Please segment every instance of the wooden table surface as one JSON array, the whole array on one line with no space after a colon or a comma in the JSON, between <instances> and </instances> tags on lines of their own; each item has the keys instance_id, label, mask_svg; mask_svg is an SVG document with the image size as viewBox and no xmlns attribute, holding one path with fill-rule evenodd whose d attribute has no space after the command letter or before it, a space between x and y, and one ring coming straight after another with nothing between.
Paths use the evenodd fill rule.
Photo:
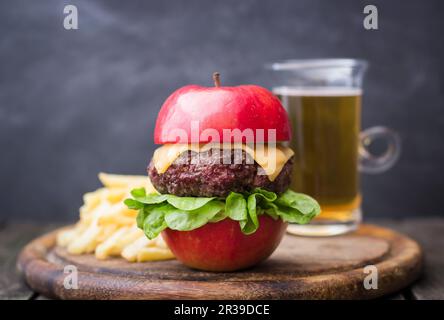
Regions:
<instances>
[{"instance_id":1,"label":"wooden table surface","mask_svg":"<svg viewBox=\"0 0 444 320\"><path fill-rule=\"evenodd\" d=\"M425 266L422 277L408 289L386 298L388 299L405 300L416 299L420 300L425 299L444 299L444 218L417 218L416 219L396 220L373 220L369 222L391 228L410 236L419 242L424 251L425 259ZM60 224L44 225L36 223L32 224L2 223L0 227L0 299L44 299L44 297L28 288L21 278L16 269L16 261L17 255L23 246L35 237L60 226Z\"/></svg>"}]
</instances>

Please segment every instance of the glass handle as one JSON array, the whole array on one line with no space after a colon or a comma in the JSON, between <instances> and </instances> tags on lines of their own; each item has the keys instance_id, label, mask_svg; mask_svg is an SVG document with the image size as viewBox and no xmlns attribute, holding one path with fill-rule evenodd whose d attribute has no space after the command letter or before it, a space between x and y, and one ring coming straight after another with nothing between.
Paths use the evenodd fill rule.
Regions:
<instances>
[{"instance_id":1,"label":"glass handle","mask_svg":"<svg viewBox=\"0 0 444 320\"><path fill-rule=\"evenodd\" d=\"M360 171L366 173L380 173L385 171L392 167L395 164L399 157L401 148L401 141L399 135L394 131L388 128L380 126L376 126L367 129L361 132L360 134L359 157L360 155L359 167ZM374 155L368 149L373 142L378 139L386 140L387 146L385 152L380 155Z\"/></svg>"}]
</instances>

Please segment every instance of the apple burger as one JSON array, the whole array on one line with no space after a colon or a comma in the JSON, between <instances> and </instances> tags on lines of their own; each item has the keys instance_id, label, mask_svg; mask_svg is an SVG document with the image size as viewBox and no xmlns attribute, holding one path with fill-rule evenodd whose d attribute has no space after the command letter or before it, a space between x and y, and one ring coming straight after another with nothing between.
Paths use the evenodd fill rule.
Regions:
<instances>
[{"instance_id":1,"label":"apple burger","mask_svg":"<svg viewBox=\"0 0 444 320\"><path fill-rule=\"evenodd\" d=\"M124 200L129 208L139 210L136 222L150 240L157 237L160 233L178 260L190 267L210 271L232 271L246 268L254 265L270 256L281 241L288 223L306 224L320 213L320 207L312 197L289 190L294 152L284 145L290 138L290 123L286 112L277 98L265 88L253 85L243 85L235 87L220 87L219 73L213 75L215 87L204 87L193 85L183 87L174 92L164 103L157 118L154 136L155 143L163 145L156 149L148 168L148 174L158 193L148 195L144 189L135 189L131 191L132 198Z\"/></svg>"}]
</instances>

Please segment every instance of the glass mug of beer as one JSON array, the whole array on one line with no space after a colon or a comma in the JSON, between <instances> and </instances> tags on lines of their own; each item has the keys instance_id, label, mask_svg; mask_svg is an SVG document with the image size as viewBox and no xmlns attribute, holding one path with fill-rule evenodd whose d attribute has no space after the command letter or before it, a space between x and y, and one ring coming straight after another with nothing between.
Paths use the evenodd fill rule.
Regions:
<instances>
[{"instance_id":1,"label":"glass mug of beer","mask_svg":"<svg viewBox=\"0 0 444 320\"><path fill-rule=\"evenodd\" d=\"M309 60L291 60L274 63L268 66L273 70L275 80L272 90L278 97L288 112L292 125L292 138L289 145L295 151L291 190L311 195L321 204L322 213L308 225L290 225L288 231L293 234L307 236L331 236L345 233L356 229L361 221L361 196L359 188L359 171L373 173L385 171L395 163L399 155L400 147L400 139L396 133L386 127L374 127L360 132L362 81L368 64L363 60L345 59L313 59ZM381 155L373 155L368 148L375 139L384 139L388 148Z\"/></svg>"}]
</instances>

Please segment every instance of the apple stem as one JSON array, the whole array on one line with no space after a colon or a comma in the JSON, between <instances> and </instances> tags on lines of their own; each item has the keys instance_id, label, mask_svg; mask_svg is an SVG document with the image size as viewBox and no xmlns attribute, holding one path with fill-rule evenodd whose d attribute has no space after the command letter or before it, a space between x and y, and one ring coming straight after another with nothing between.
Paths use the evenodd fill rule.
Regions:
<instances>
[{"instance_id":1,"label":"apple stem","mask_svg":"<svg viewBox=\"0 0 444 320\"><path fill-rule=\"evenodd\" d=\"M214 72L213 74L213 78L214 84L216 87L220 87L221 86L220 77L220 73L218 72Z\"/></svg>"}]
</instances>

